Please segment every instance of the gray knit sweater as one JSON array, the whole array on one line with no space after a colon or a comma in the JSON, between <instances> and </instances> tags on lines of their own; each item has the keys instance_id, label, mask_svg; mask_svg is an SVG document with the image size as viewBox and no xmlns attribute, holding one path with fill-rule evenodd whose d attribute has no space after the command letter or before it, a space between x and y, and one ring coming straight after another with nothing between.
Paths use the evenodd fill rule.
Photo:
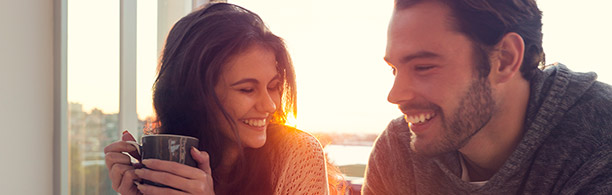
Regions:
<instances>
[{"instance_id":1,"label":"gray knit sweater","mask_svg":"<svg viewBox=\"0 0 612 195\"><path fill-rule=\"evenodd\" d=\"M362 189L363 194L501 194L612 194L612 86L596 81L596 73L575 73L560 64L549 68L537 75L531 83L531 91L527 111L524 136L517 147L500 169L484 186L480 187L461 180L461 166L457 152L448 153L432 158L428 158L414 154L410 151L410 132L403 118L394 119L379 137L371 154L366 173L366 180Z\"/></svg>"}]
</instances>

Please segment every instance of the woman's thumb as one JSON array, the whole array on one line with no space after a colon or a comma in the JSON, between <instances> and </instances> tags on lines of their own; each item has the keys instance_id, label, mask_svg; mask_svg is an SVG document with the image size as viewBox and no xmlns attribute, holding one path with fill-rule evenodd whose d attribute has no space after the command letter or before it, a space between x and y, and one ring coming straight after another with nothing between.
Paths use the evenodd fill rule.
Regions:
<instances>
[{"instance_id":1,"label":"woman's thumb","mask_svg":"<svg viewBox=\"0 0 612 195\"><path fill-rule=\"evenodd\" d=\"M199 168L209 175L211 174L211 170L210 166L209 157L208 153L204 151L199 151L197 148L193 147L192 146L191 153L191 154L193 158L197 163Z\"/></svg>"}]
</instances>

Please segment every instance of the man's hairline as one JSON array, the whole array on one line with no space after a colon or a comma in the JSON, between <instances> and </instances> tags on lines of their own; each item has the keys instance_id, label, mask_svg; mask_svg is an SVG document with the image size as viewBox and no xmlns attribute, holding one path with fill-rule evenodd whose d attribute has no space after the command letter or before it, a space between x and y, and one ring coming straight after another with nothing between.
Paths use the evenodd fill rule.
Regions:
<instances>
[{"instance_id":1,"label":"man's hairline","mask_svg":"<svg viewBox=\"0 0 612 195\"><path fill-rule=\"evenodd\" d=\"M478 63L482 60L476 58L480 58L484 57L489 58L492 50L489 46L484 45L480 43L475 40L465 32L461 30L455 11L449 6L445 4L440 0L417 0L412 3L405 6L399 7L395 4L393 11L395 12L405 10L420 4L430 2L438 4L438 5L446 7L448 13L445 20L451 30L462 35L466 37L470 44L470 48L472 49L472 61L476 63L473 65L473 69L478 75L482 71ZM490 75L490 68L488 72ZM488 60L490 67L490 61ZM385 60L387 62L386 57ZM480 77L479 75L476 76Z\"/></svg>"}]
</instances>

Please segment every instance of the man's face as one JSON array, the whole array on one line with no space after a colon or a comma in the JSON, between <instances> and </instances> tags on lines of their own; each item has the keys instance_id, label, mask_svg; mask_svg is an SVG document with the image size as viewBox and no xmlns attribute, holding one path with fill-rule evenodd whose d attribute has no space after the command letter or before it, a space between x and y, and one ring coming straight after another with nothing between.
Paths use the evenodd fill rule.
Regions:
<instances>
[{"instance_id":1,"label":"man's face","mask_svg":"<svg viewBox=\"0 0 612 195\"><path fill-rule=\"evenodd\" d=\"M474 47L468 37L454 30L451 25L453 21L449 18L450 10L446 7L436 2L424 2L405 9L395 11L389 26L387 47L385 59L394 70L395 80L388 97L389 102L397 104L403 113L412 133L411 147L415 152L425 155L434 155L459 149L490 120L495 110L495 102L492 97L490 85L486 76L481 77L476 69L479 63L488 63L487 56L475 55Z\"/></svg>"}]
</instances>

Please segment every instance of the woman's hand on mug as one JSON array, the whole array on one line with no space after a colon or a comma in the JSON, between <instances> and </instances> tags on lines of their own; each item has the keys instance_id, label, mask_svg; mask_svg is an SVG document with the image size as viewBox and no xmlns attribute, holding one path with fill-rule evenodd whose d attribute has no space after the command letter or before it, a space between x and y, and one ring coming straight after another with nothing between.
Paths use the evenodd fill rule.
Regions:
<instances>
[{"instance_id":1,"label":"woman's hand on mug","mask_svg":"<svg viewBox=\"0 0 612 195\"><path fill-rule=\"evenodd\" d=\"M139 181L141 179L134 172L135 169L131 162L131 158L122 152L131 153L136 152L136 148L130 144L124 141L133 141L135 140L131 134L124 132L122 137L122 141L118 141L108 145L104 148L105 158L105 163L109 172L109 177L112 183L112 188L117 192L123 195L134 195L143 194L138 191L135 181Z\"/></svg>"},{"instance_id":2,"label":"woman's hand on mug","mask_svg":"<svg viewBox=\"0 0 612 195\"><path fill-rule=\"evenodd\" d=\"M198 168L197 168L171 161L167 161L155 159L146 159L141 162L149 169L139 169L134 172L139 176L139 178L147 180L182 190L180 191L170 188L166 188L143 184L139 184L138 187L139 191L146 195L165 194L202 194L209 195L214 194L213 181L209 161L209 157L208 153L192 148L191 151L192 158L198 163Z\"/></svg>"}]
</instances>

